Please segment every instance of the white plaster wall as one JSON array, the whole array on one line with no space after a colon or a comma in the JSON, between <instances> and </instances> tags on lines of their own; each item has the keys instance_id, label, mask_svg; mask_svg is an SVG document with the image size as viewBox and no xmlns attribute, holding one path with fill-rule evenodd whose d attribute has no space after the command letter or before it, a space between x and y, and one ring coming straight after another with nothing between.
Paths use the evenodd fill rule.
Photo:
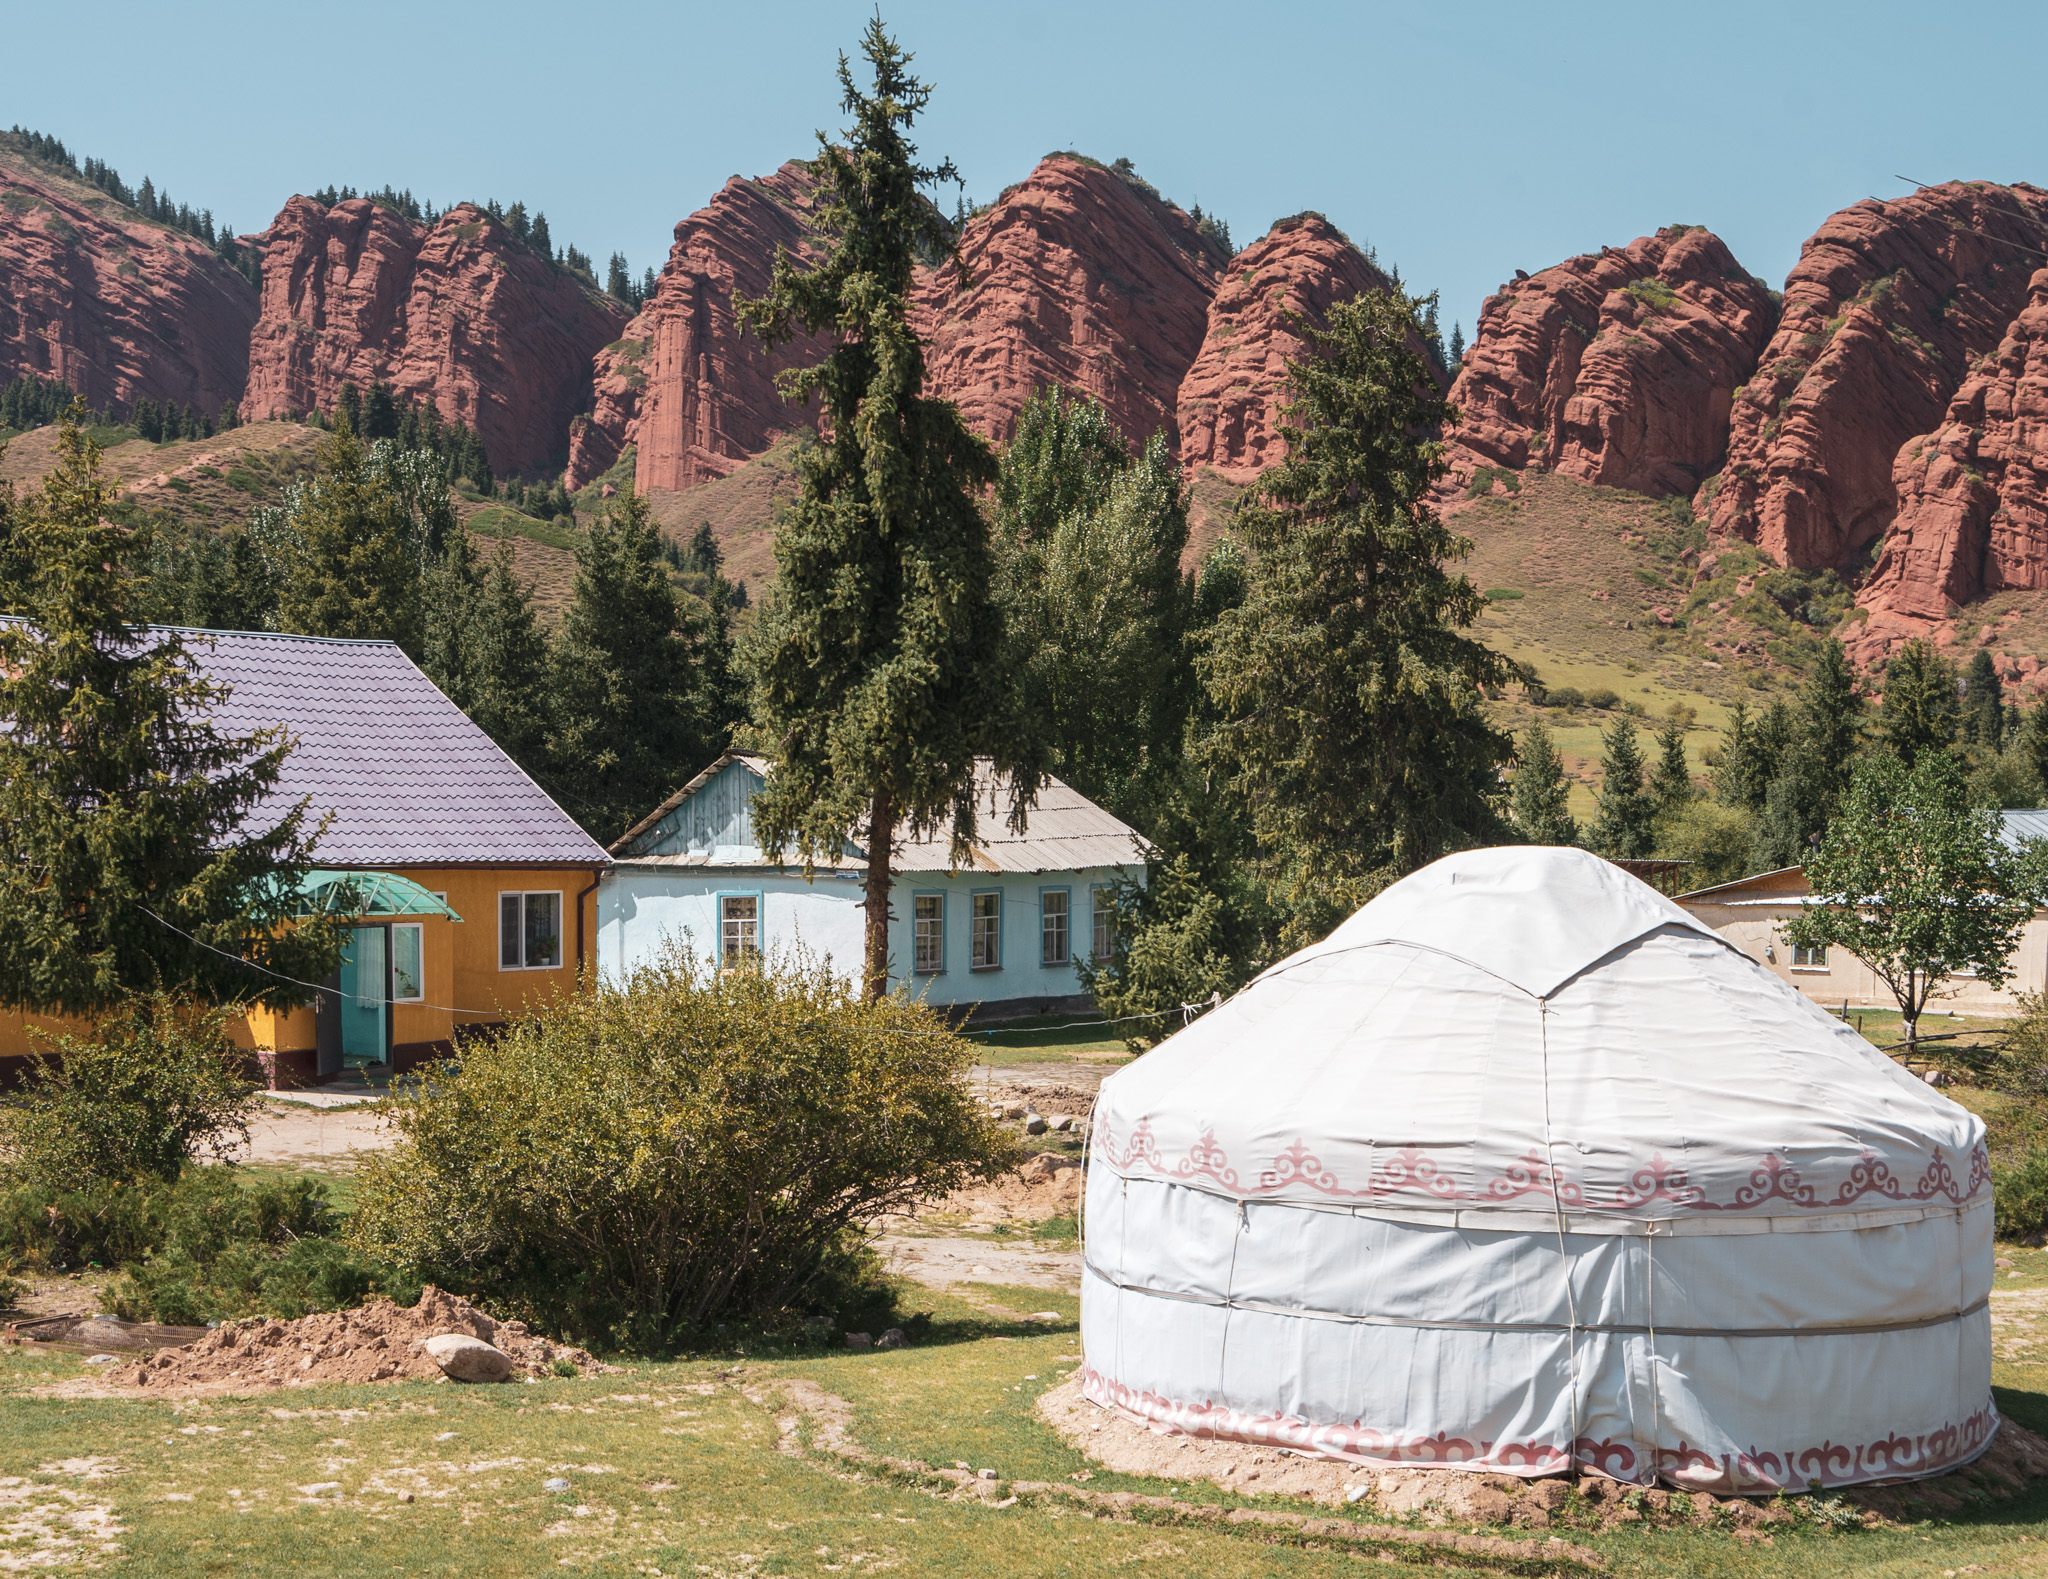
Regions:
<instances>
[{"instance_id":1,"label":"white plaster wall","mask_svg":"<svg viewBox=\"0 0 2048 1579\"><path fill-rule=\"evenodd\" d=\"M1060 874L898 874L892 893L891 986L908 981L912 992L939 1006L1065 998L1083 992L1077 966L1092 948L1092 891L1128 874L1142 881L1143 869L1103 868ZM718 894L759 893L762 897L762 947L771 953L799 943L850 978L858 978L863 954L863 888L857 878L820 873L809 883L799 874L711 868L649 870L620 867L606 873L598 893L598 959L602 979L615 985L658 956L670 939L685 941L700 959L716 964ZM913 897L923 892L944 896L944 970L931 976L913 973ZM971 970L971 897L990 890L1002 893L1001 965L991 970ZM1052 967L1042 965L1040 896L1043 889L1069 889L1069 964Z\"/></svg>"}]
</instances>

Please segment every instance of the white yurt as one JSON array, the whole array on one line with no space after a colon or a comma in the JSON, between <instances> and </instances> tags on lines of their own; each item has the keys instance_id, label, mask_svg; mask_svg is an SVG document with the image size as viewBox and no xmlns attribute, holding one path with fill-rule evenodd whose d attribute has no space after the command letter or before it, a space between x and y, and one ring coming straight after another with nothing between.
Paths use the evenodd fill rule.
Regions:
<instances>
[{"instance_id":1,"label":"white yurt","mask_svg":"<svg viewBox=\"0 0 2048 1579\"><path fill-rule=\"evenodd\" d=\"M1102 1084L1086 1159L1082 1317L1087 1398L1163 1429L1281 1446L1378 1466L1462 1467L1533 1476L1579 1467L1631 1482L1740 1493L1917 1476L1956 1467L1983 1452L1999 1422L1990 1395L1991 1194L1982 1125L1643 883L1579 850L1504 847L1453 855L1392 886L1322 942L1293 956Z\"/></svg>"}]
</instances>

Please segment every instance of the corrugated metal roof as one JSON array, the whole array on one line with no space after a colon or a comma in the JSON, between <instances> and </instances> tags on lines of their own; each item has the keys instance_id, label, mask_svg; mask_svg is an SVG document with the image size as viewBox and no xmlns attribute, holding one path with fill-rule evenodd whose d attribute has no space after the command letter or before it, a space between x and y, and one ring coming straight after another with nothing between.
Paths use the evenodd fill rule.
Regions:
<instances>
[{"instance_id":1,"label":"corrugated metal roof","mask_svg":"<svg viewBox=\"0 0 2048 1579\"><path fill-rule=\"evenodd\" d=\"M2016 849L2025 841L2037 839L2048 839L2048 810L2023 809L2019 810L2005 810L2000 813L2002 821L2000 837L2007 845Z\"/></svg>"},{"instance_id":2,"label":"corrugated metal roof","mask_svg":"<svg viewBox=\"0 0 2048 1579\"><path fill-rule=\"evenodd\" d=\"M209 676L232 690L214 712L215 727L235 735L280 725L298 739L267 807L275 814L309 796L314 818L331 811L334 819L314 851L323 866L609 864L604 851L391 642L337 640L265 633L187 631L191 653ZM264 827L263 807L249 823Z\"/></svg>"},{"instance_id":3,"label":"corrugated metal roof","mask_svg":"<svg viewBox=\"0 0 2048 1579\"><path fill-rule=\"evenodd\" d=\"M1029 810L1023 833L1008 828L1008 798L987 758L976 762L977 827L969 860L957 870L1027 873L1143 864L1149 849L1136 831L1063 782L1049 776ZM734 761L765 777L772 767L765 758L729 752L698 774L611 847L624 866L742 869L772 868L746 830L745 843L721 833L713 843L689 833L690 819L675 814ZM900 873L953 872L950 828L929 837L900 840L893 868ZM865 842L855 835L840 858L812 863L818 870L865 870ZM716 822L737 828L744 819L720 816ZM801 864L792 857L779 865L793 868Z\"/></svg>"}]
</instances>

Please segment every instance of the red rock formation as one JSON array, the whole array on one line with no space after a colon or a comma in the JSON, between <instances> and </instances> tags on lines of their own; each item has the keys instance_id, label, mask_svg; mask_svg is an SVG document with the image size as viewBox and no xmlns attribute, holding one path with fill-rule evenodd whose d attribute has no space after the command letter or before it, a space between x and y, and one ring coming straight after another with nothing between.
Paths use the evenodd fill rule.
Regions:
<instances>
[{"instance_id":1,"label":"red rock formation","mask_svg":"<svg viewBox=\"0 0 2048 1579\"><path fill-rule=\"evenodd\" d=\"M1391 281L1321 215L1312 213L1276 224L1268 234L1232 259L1210 304L1204 345L1180 385L1176 406L1182 464L1211 467L1234 482L1246 482L1282 457L1279 409L1286 397L1286 361L1301 354L1303 344L1291 320L1298 315L1318 323L1333 303L1369 289L1388 289Z\"/></svg>"},{"instance_id":2,"label":"red rock formation","mask_svg":"<svg viewBox=\"0 0 2048 1579\"><path fill-rule=\"evenodd\" d=\"M1139 445L1161 428L1176 443L1176 409L1183 380L1204 344L1209 308L1225 260L1221 246L1199 231L1188 215L1092 161L1055 153L968 225L960 245L960 262L925 276L917 290L917 325L927 344L928 388L956 400L971 425L994 441L1008 440L1021 407L1043 387L1055 385L1099 399L1128 441Z\"/></svg>"},{"instance_id":3,"label":"red rock formation","mask_svg":"<svg viewBox=\"0 0 2048 1579\"><path fill-rule=\"evenodd\" d=\"M1700 504L1717 532L1752 540L1783 563L1802 567L1847 566L1891 521L1897 504L1893 467L1902 445L1934 428L1973 360L1996 347L2027 301L2027 283L2048 243L2048 191L1953 181L1887 204L1868 200L1833 215L1808 242L1787 280L1780 326L1734 410L1727 464L1718 484L1702 490Z\"/></svg>"},{"instance_id":4,"label":"red rock formation","mask_svg":"<svg viewBox=\"0 0 2048 1579\"><path fill-rule=\"evenodd\" d=\"M1908 441L1895 457L1892 476L1898 511L1875 571L1857 599L1870 616L1855 636L1857 650L1869 661L1906 636L1929 634L1950 608L2005 589L2048 589L2048 268L2031 276L2028 305L2010 326L1997 350L1976 363L1955 394L1937 431Z\"/></svg>"},{"instance_id":5,"label":"red rock formation","mask_svg":"<svg viewBox=\"0 0 2048 1579\"><path fill-rule=\"evenodd\" d=\"M293 197L263 237L262 315L249 341L249 376L242 414L251 421L292 410L333 409L343 383L389 382L401 395L434 400L445 418L462 420L478 433L496 471L542 470L562 457L571 420L589 401L592 355L618 336L629 315L620 304L521 245L490 214L469 204L456 205L429 228L359 198L327 207L305 197Z\"/></svg>"},{"instance_id":6,"label":"red rock formation","mask_svg":"<svg viewBox=\"0 0 2048 1579\"><path fill-rule=\"evenodd\" d=\"M597 406L587 429L578 435L577 485L602 472L629 443L637 443L636 486L681 490L725 475L770 445L778 434L815 422L815 414L785 402L773 383L779 370L820 361L827 347L808 335L768 352L753 333L742 334L732 308L733 295L761 295L767 288L778 245L800 256L812 253L815 184L807 164L791 161L763 181L732 177L711 203L676 226L674 243L653 298L597 368Z\"/></svg>"},{"instance_id":7,"label":"red rock formation","mask_svg":"<svg viewBox=\"0 0 2048 1579\"><path fill-rule=\"evenodd\" d=\"M1478 467L1549 469L1592 483L1660 495L1691 492L1721 464L1727 441L1730 402L1771 331L1775 314L1769 291L1742 269L1719 238L1699 227L1671 226L1619 250L1607 248L1517 280L1486 301L1476 335L1450 396L1463 417L1450 446L1451 475L1439 491L1440 503L1462 500Z\"/></svg>"},{"instance_id":8,"label":"red rock formation","mask_svg":"<svg viewBox=\"0 0 2048 1579\"><path fill-rule=\"evenodd\" d=\"M247 373L249 331L257 315L256 290L201 241L143 218L92 187L11 155L0 166L0 384L29 373L62 379L95 407L127 408L140 398L189 404L210 415L241 396Z\"/></svg>"}]
</instances>

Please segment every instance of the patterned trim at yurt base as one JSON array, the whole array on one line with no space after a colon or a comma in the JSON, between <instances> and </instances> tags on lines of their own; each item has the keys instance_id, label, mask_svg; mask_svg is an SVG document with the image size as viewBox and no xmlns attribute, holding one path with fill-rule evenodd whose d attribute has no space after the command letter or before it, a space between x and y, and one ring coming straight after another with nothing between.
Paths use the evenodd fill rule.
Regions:
<instances>
[{"instance_id":1,"label":"patterned trim at yurt base","mask_svg":"<svg viewBox=\"0 0 2048 1579\"><path fill-rule=\"evenodd\" d=\"M1105 1120L1092 1140L1094 1154L1120 1175L1138 1167L1171 1181L1207 1180L1236 1197L1250 1199L1300 1187L1328 1197L1367 1199L1419 1193L1433 1200L1499 1204L1532 1195L1578 1210L1636 1211L1660 1201L1699 1212L1745 1212L1775 1201L1800 1209L1841 1210L1871 1197L1906 1205L1943 1201L1959 1206L1972 1202L1990 1181L1988 1154L1983 1144L1973 1149L1968 1177L1959 1177L1938 1146L1923 1171L1911 1185L1895 1176L1888 1161L1864 1151L1832 1191L1804 1180L1797 1169L1774 1154L1765 1154L1727 1201L1709 1200L1704 1189L1690 1183L1684 1169L1657 1155L1638 1165L1625 1185L1606 1198L1595 1198L1578 1184L1557 1179L1542 1155L1534 1150L1482 1187L1463 1189L1418 1148L1390 1151L1360 1187L1350 1188L1299 1140L1281 1151L1251 1184L1243 1180L1210 1130L1176 1163L1161 1157L1149 1120L1140 1121L1121 1148Z\"/></svg>"},{"instance_id":2,"label":"patterned trim at yurt base","mask_svg":"<svg viewBox=\"0 0 2048 1579\"><path fill-rule=\"evenodd\" d=\"M1709 1455L1685 1443L1655 1449L1655 1470L1641 1460L1637 1444L1581 1438L1573 1445L1579 1466L1616 1480L1647 1485L1660 1480L1690 1492L1769 1493L1781 1488L1804 1491L1816 1483L1831 1488L1931 1475L1969 1463L1987 1450L2000 1422L1994 1404L1987 1398L1983 1407L1962 1422L1917 1435L1897 1434L1867 1444L1823 1444L1770 1450L1753 1447L1740 1454ZM1475 1441L1450 1435L1399 1437L1355 1423L1318 1425L1278 1415L1255 1416L1212 1404L1183 1404L1123 1386L1089 1366L1082 1373L1082 1396L1139 1424L1167 1428L1195 1438L1243 1442L1358 1463L1380 1469L1421 1467L1480 1470L1525 1477L1561 1474L1569 1468L1565 1451L1558 1444Z\"/></svg>"}]
</instances>

